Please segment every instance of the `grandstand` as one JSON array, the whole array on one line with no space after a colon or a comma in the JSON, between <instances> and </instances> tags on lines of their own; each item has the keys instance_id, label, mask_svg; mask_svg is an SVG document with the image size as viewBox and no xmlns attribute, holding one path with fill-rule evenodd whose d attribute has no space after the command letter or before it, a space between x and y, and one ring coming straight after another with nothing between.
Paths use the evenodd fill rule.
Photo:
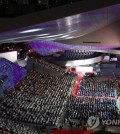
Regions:
<instances>
[{"instance_id":1,"label":"grandstand","mask_svg":"<svg viewBox=\"0 0 120 134\"><path fill-rule=\"evenodd\" d=\"M118 116L117 100L117 96L116 92L117 89L115 84L116 84L115 80L109 78L99 77L83 77L80 84L78 88L78 93L77 91L76 97L71 96L68 102L67 107L66 119L68 119L74 123L76 123L76 127L78 125L79 128L78 122L82 125L82 121L84 120L85 121L91 116L98 116L103 120L109 120L118 119L119 115ZM80 121L81 119L81 122L78 121ZM68 113L69 111L69 115Z\"/></svg>"},{"instance_id":2,"label":"grandstand","mask_svg":"<svg viewBox=\"0 0 120 134\"><path fill-rule=\"evenodd\" d=\"M6 124L1 123L1 131L5 130L6 131L14 131L15 133L23 131L18 127L14 128L11 128L12 124L20 125L24 122L29 127L28 123L34 126L37 125L39 128L39 126L44 129L47 127L56 127L56 122L60 115L61 109L65 106L63 105L68 97L69 94L76 80L76 75L72 76L64 76L64 74L59 76L54 76L49 74L41 73L34 71L30 71L30 72L26 74L26 70L13 63L12 63L5 59L1 58L1 67L4 67L4 72L6 68L6 74L11 73L13 72L11 71L17 68L19 72L19 74L17 71L16 75L11 74L13 75L10 76L14 76L17 83L14 84L14 87L10 87L13 89L9 94L5 94L0 103L0 109L1 121L3 120ZM38 131L36 130L31 130L31 128L26 128L26 126L24 126L27 132L30 131ZM47 62L42 62L42 65L43 63L45 68ZM10 125L9 127L6 123L10 121ZM52 68L51 65L49 69L54 69L54 64ZM8 81L11 77L8 76ZM7 90L6 86L4 90ZM19 80L18 78L17 76L19 76ZM62 73L62 68L61 71Z\"/></svg>"},{"instance_id":3,"label":"grandstand","mask_svg":"<svg viewBox=\"0 0 120 134\"><path fill-rule=\"evenodd\" d=\"M28 60L27 65L27 69L29 70L33 69L31 70L36 70L42 73L47 73L55 75L64 75L65 71L65 69L55 65L55 64L50 63L42 58L43 57L39 58L30 57Z\"/></svg>"},{"instance_id":4,"label":"grandstand","mask_svg":"<svg viewBox=\"0 0 120 134\"><path fill-rule=\"evenodd\" d=\"M14 63L12 63L5 59L1 58L1 73L1 78L4 78L2 83L7 82L12 84L8 89L9 84L3 84L4 90L12 89L10 93L6 94L2 93L3 97L0 103L0 121L5 123L1 123L1 131L8 133L14 132L15 133L19 133L23 131L23 127L26 132L36 133L37 134L40 127L43 131L45 133L52 128L67 128L81 129L81 131L83 126L86 126L87 120L90 116L95 115L101 117L99 118L104 120L111 119L111 120L119 118L119 114L117 104L117 96L119 92L119 81L116 80L116 78L112 79L108 77L96 76L92 77L88 75L85 76L80 74L81 73L74 74L74 72L68 73L68 75L65 75L66 73L65 69L62 68L50 63L41 57L41 59L35 58L37 57L32 57L33 62L49 70L49 71L55 71L61 74L57 75L53 75L53 73L46 73L46 70L42 70L42 73L34 69L28 72L23 68ZM75 83L79 80L79 75L81 75L81 79L80 79L79 83ZM15 80L14 86L13 84L13 80ZM11 127L13 123L15 126ZM22 122L24 124L21 126Z\"/></svg>"}]
</instances>

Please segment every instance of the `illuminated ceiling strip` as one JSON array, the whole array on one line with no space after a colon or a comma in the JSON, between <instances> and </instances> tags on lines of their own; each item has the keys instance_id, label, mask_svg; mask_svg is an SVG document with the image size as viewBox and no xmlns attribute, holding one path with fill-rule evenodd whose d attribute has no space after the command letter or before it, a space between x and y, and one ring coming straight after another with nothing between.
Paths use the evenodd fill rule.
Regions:
<instances>
[{"instance_id":1,"label":"illuminated ceiling strip","mask_svg":"<svg viewBox=\"0 0 120 134\"><path fill-rule=\"evenodd\" d=\"M31 29L19 32L19 33L23 34L21 33L28 33L35 32L43 30L43 28L38 28L34 29Z\"/></svg>"},{"instance_id":2,"label":"illuminated ceiling strip","mask_svg":"<svg viewBox=\"0 0 120 134\"><path fill-rule=\"evenodd\" d=\"M18 37L6 39L4 40L0 40L0 42L3 41L8 41L6 40L10 41L9 40L21 39L29 37L35 37L39 35L30 35L28 36ZM41 34L41 36L42 36L42 35ZM43 34L43 36L44 36L44 35ZM32 38L32 40L33 40L33 39Z\"/></svg>"}]
</instances>

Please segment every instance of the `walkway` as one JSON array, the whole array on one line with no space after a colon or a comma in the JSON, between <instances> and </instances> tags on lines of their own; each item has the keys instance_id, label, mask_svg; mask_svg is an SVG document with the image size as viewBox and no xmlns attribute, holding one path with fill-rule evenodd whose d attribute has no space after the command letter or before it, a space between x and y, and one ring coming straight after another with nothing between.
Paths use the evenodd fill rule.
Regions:
<instances>
[{"instance_id":1,"label":"walkway","mask_svg":"<svg viewBox=\"0 0 120 134\"><path fill-rule=\"evenodd\" d=\"M83 76L82 72L80 73L78 73L78 77L75 85L74 88L72 95L75 96L76 96L79 89L79 86Z\"/></svg>"}]
</instances>

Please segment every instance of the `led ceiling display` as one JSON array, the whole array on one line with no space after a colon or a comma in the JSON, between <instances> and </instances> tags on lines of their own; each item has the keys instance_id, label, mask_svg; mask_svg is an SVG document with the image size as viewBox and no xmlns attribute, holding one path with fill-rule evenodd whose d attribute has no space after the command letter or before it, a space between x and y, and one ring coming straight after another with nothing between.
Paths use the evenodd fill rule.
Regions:
<instances>
[{"instance_id":1,"label":"led ceiling display","mask_svg":"<svg viewBox=\"0 0 120 134\"><path fill-rule=\"evenodd\" d=\"M118 46L86 46L74 45L64 44L56 42L50 41L38 41L34 42L36 41L32 41L27 43L29 44L27 45L31 46L32 49L41 55L45 56L49 55L53 55L51 54L61 51L68 50L72 49L71 50L75 49L73 50L90 50L88 51L93 50L106 50L111 49L116 47Z\"/></svg>"}]
</instances>

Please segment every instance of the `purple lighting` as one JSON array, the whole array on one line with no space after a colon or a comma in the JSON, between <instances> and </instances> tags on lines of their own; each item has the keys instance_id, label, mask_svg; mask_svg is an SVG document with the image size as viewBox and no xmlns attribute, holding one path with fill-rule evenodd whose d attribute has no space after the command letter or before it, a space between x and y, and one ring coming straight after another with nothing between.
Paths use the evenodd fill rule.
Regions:
<instances>
[{"instance_id":1,"label":"purple lighting","mask_svg":"<svg viewBox=\"0 0 120 134\"><path fill-rule=\"evenodd\" d=\"M51 55L54 53L61 51L68 50L90 50L88 51L93 50L105 50L115 48L118 46L86 46L74 45L64 44L56 42L50 41L42 41L34 42L36 41L32 41L27 43L29 44L27 45L31 46L31 48L39 54L44 56Z\"/></svg>"},{"instance_id":2,"label":"purple lighting","mask_svg":"<svg viewBox=\"0 0 120 134\"><path fill-rule=\"evenodd\" d=\"M16 84L19 83L20 80L23 79L24 75L25 76L27 72L24 68L22 68L16 64L13 63L3 58L0 58L0 76L1 80L3 76L4 76L8 77L3 81L2 85L3 89L9 90L15 87Z\"/></svg>"}]
</instances>

